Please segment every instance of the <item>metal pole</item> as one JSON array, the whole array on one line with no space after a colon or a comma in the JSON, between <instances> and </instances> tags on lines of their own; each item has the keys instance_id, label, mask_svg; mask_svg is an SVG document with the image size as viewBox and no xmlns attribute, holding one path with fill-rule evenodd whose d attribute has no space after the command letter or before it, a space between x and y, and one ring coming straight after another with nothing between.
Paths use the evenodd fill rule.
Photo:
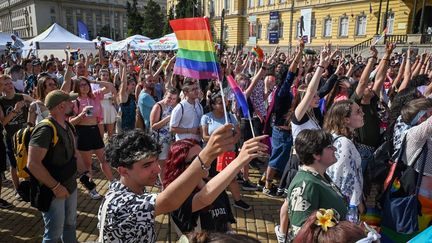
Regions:
<instances>
[{"instance_id":1,"label":"metal pole","mask_svg":"<svg viewBox=\"0 0 432 243\"><path fill-rule=\"evenodd\" d=\"M413 12L412 16L411 31L412 34L415 34L414 31L415 20L417 11L416 12L417 6L417 0L414 0L414 6L412 12Z\"/></svg>"},{"instance_id":2,"label":"metal pole","mask_svg":"<svg viewBox=\"0 0 432 243\"><path fill-rule=\"evenodd\" d=\"M13 33L13 25L11 11L11 7L10 0L8 0L8 9L10 24L10 32Z\"/></svg>"},{"instance_id":3,"label":"metal pole","mask_svg":"<svg viewBox=\"0 0 432 243\"><path fill-rule=\"evenodd\" d=\"M389 5L389 0L387 0L386 7L385 17L384 21L384 25L383 29L385 29L387 26L388 13Z\"/></svg>"},{"instance_id":4,"label":"metal pole","mask_svg":"<svg viewBox=\"0 0 432 243\"><path fill-rule=\"evenodd\" d=\"M425 0L423 0L421 13L420 22L420 26L419 24L420 28L419 26L420 30L419 28L421 34L423 34L424 26L424 16L425 4Z\"/></svg>"},{"instance_id":5,"label":"metal pole","mask_svg":"<svg viewBox=\"0 0 432 243\"><path fill-rule=\"evenodd\" d=\"M221 59L223 52L223 45L224 29L224 23L225 13L225 9L222 9L221 20L221 27L220 38L219 55L219 60Z\"/></svg>"},{"instance_id":6,"label":"metal pole","mask_svg":"<svg viewBox=\"0 0 432 243\"><path fill-rule=\"evenodd\" d=\"M376 28L376 35L379 35L380 31L379 32L380 28L380 24L382 9L382 0L380 0L379 8L378 12L378 16Z\"/></svg>"},{"instance_id":7,"label":"metal pole","mask_svg":"<svg viewBox=\"0 0 432 243\"><path fill-rule=\"evenodd\" d=\"M291 55L292 43L292 39L293 25L293 21L294 5L294 1L296 0L292 0L290 15L290 23L289 40L289 55Z\"/></svg>"}]
</instances>

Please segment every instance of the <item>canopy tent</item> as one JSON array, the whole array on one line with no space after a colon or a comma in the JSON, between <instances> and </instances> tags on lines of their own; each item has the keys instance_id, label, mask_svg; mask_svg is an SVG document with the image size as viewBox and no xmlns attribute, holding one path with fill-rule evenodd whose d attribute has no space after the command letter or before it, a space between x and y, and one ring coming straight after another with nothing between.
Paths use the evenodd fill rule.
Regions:
<instances>
[{"instance_id":1,"label":"canopy tent","mask_svg":"<svg viewBox=\"0 0 432 243\"><path fill-rule=\"evenodd\" d=\"M91 50L95 50L95 43L91 41L86 40L75 35L69 32L58 24L55 23L45 31L39 35L25 42L26 47L23 49L44 50L64 50L68 46L72 49Z\"/></svg>"},{"instance_id":2,"label":"canopy tent","mask_svg":"<svg viewBox=\"0 0 432 243\"><path fill-rule=\"evenodd\" d=\"M0 51L2 51L6 49L6 46L7 42L11 42L12 44L13 40L11 39L11 35L10 33L0 32ZM23 40L17 37L20 41L24 42Z\"/></svg>"},{"instance_id":3,"label":"canopy tent","mask_svg":"<svg viewBox=\"0 0 432 243\"><path fill-rule=\"evenodd\" d=\"M93 39L92 42L97 43L99 46L100 42L100 41L104 41L106 45L109 45L115 42L115 41L109 38L105 37L98 37L100 38Z\"/></svg>"},{"instance_id":4,"label":"canopy tent","mask_svg":"<svg viewBox=\"0 0 432 243\"><path fill-rule=\"evenodd\" d=\"M133 35L135 36L131 36L123 40L116 42L113 43L105 48L108 51L115 51L126 50L127 48L128 43L130 46L129 50L142 50L140 46L141 45L150 40L148 37L140 35Z\"/></svg>"},{"instance_id":5,"label":"canopy tent","mask_svg":"<svg viewBox=\"0 0 432 243\"><path fill-rule=\"evenodd\" d=\"M178 42L176 37L174 33L172 33L157 39L153 39L144 43L141 45L142 49L142 50L151 51L166 51L177 50L178 48Z\"/></svg>"}]
</instances>

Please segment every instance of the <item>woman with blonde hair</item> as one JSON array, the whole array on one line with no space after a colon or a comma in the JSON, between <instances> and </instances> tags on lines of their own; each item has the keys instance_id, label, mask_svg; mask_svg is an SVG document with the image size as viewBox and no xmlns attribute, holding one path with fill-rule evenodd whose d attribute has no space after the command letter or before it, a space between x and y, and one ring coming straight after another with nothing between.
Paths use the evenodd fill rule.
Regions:
<instances>
[{"instance_id":1,"label":"woman with blonde hair","mask_svg":"<svg viewBox=\"0 0 432 243\"><path fill-rule=\"evenodd\" d=\"M337 162L327 169L327 173L330 177L341 190L346 198L347 196L350 206L357 206L360 212L361 213L365 212L365 206L363 202L363 174L361 164L361 157L353 141L355 130L362 127L364 125L363 112L361 108L358 104L351 100L344 100L334 103L326 115L324 123L324 129L332 134L334 138L333 144L337 149L336 154Z\"/></svg>"}]
</instances>

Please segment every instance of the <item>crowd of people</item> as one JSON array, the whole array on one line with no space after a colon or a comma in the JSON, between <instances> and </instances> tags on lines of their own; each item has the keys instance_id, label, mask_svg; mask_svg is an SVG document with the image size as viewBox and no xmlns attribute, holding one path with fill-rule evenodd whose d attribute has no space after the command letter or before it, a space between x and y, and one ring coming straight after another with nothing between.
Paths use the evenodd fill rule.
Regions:
<instances>
[{"instance_id":1,"label":"crowd of people","mask_svg":"<svg viewBox=\"0 0 432 243\"><path fill-rule=\"evenodd\" d=\"M306 51L301 39L292 54L277 48L263 57L240 51L223 53L220 57L221 80L197 80L173 74L177 54L171 52L139 53L128 51L109 53L104 51L103 44L96 55L80 55L77 60L67 49L65 60L51 55L40 59L30 53L27 57L3 55L0 79L0 170L4 181L4 172L9 168L17 200L28 198L28 192L21 184L30 180L30 202L42 212L45 226L42 242L76 242L77 178L94 201L102 198L98 216L101 242L152 242L156 241L155 220L156 215L169 213L178 234L186 242L208 242L212 238L217 240L255 242L247 237L223 235L232 233L231 224L236 222L231 206L247 211L254 210L242 196L242 190L256 191L270 197L282 197L280 221L274 229L279 242L375 242L386 227L369 222L359 223L372 207L380 209L387 205L376 194L383 195L390 189L384 186L384 180L391 170L387 163L379 164L373 155L382 150L406 167L412 168L414 173L409 182L418 188L415 195L422 207L416 232L420 232L431 225L432 219L432 82L432 55L425 52L416 56L410 47L403 53L395 52L396 44L388 43L380 54L374 46L360 54L347 55L328 44L319 52ZM27 175L23 176L14 139L24 127L32 130L28 145ZM234 77L248 103L250 117L245 117L227 81L229 75ZM99 194L93 179L96 169L110 182L106 195ZM258 169L262 175L260 181L250 181L249 168ZM390 186L392 192L409 191L397 179ZM12 203L0 198L0 208L12 208ZM147 186L158 186L161 192L156 194L146 191Z\"/></svg>"}]
</instances>

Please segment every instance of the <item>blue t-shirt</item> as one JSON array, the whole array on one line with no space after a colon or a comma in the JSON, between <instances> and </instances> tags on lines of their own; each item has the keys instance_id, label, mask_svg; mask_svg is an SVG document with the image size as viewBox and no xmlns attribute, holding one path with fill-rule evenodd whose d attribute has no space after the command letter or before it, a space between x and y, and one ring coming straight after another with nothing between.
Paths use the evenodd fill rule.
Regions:
<instances>
[{"instance_id":1,"label":"blue t-shirt","mask_svg":"<svg viewBox=\"0 0 432 243\"><path fill-rule=\"evenodd\" d=\"M149 94L143 91L142 91L139 96L138 101L139 110L142 117L144 121L145 127L148 128L150 127L150 115L153 105L154 107L155 102L154 98Z\"/></svg>"},{"instance_id":2,"label":"blue t-shirt","mask_svg":"<svg viewBox=\"0 0 432 243\"><path fill-rule=\"evenodd\" d=\"M213 112L209 112L209 113L204 114L201 119L201 126L207 126L208 132L209 136L210 135L218 128L224 125L225 123L225 116L224 116L221 118L217 118L215 117ZM230 113L228 115L228 122L236 126L238 123L235 117L235 116Z\"/></svg>"}]
</instances>

